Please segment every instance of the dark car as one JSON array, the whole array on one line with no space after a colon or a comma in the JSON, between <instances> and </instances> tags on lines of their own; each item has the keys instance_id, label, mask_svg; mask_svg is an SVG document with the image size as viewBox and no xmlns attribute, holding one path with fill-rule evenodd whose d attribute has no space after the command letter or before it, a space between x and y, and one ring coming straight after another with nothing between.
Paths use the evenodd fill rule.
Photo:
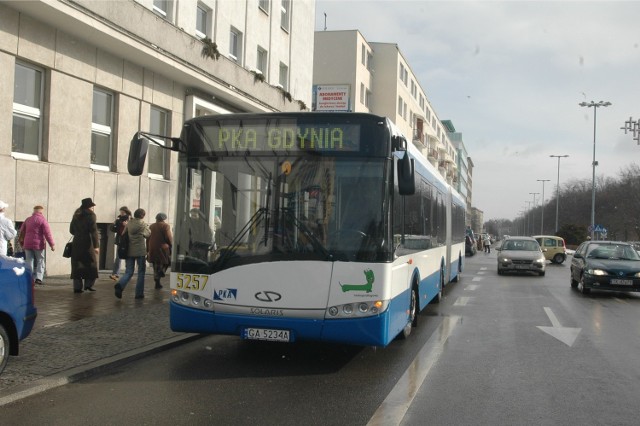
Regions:
<instances>
[{"instance_id":1,"label":"dark car","mask_svg":"<svg viewBox=\"0 0 640 426\"><path fill-rule=\"evenodd\" d=\"M33 327L37 314L37 310L34 304L32 278L31 274L23 260L0 255L0 373L3 371L10 355L18 355L19 343L29 335Z\"/></svg>"},{"instance_id":2,"label":"dark car","mask_svg":"<svg viewBox=\"0 0 640 426\"><path fill-rule=\"evenodd\" d=\"M640 291L640 256L631 243L608 241L588 241L581 244L574 253L570 268L570 280L572 288L578 288L583 294L587 294L593 289L629 292Z\"/></svg>"}]
</instances>

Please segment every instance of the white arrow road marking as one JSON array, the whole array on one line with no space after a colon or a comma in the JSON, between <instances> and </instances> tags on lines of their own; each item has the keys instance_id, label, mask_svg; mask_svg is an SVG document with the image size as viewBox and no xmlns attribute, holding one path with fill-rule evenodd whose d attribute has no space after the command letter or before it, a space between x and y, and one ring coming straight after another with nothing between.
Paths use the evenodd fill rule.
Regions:
<instances>
[{"instance_id":1,"label":"white arrow road marking","mask_svg":"<svg viewBox=\"0 0 640 426\"><path fill-rule=\"evenodd\" d=\"M577 337L581 330L581 328L562 327L560 323L555 315L549 307L543 307L548 317L552 324L552 327L540 326L536 326L541 330L571 347L574 343Z\"/></svg>"}]
</instances>

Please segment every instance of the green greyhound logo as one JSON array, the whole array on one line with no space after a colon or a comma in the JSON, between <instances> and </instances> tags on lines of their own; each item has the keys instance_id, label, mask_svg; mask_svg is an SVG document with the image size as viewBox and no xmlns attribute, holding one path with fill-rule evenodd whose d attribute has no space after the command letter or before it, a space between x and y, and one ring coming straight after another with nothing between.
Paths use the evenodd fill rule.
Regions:
<instances>
[{"instance_id":1,"label":"green greyhound logo","mask_svg":"<svg viewBox=\"0 0 640 426\"><path fill-rule=\"evenodd\" d=\"M372 293L372 285L375 279L373 271L369 269L363 271L367 282L364 284L345 284L339 283L343 292L352 291L364 291L367 293Z\"/></svg>"}]
</instances>

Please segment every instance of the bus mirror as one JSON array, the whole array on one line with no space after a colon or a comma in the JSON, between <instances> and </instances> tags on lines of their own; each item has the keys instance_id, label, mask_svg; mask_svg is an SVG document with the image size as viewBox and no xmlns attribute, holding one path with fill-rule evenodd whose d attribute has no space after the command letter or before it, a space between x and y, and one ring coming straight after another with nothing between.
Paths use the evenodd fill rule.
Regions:
<instances>
[{"instance_id":1,"label":"bus mirror","mask_svg":"<svg viewBox=\"0 0 640 426\"><path fill-rule=\"evenodd\" d=\"M397 162L397 171L399 194L402 195L413 195L415 192L415 164L413 159L410 159L408 153L405 151L404 157Z\"/></svg>"},{"instance_id":2,"label":"bus mirror","mask_svg":"<svg viewBox=\"0 0 640 426\"><path fill-rule=\"evenodd\" d=\"M407 142L405 138L401 136L397 135L393 135L392 138L392 146L394 151L406 151L407 147Z\"/></svg>"},{"instance_id":3,"label":"bus mirror","mask_svg":"<svg viewBox=\"0 0 640 426\"><path fill-rule=\"evenodd\" d=\"M131 140L128 161L128 171L131 176L140 176L143 172L144 167L148 150L148 141L137 132Z\"/></svg>"}]
</instances>

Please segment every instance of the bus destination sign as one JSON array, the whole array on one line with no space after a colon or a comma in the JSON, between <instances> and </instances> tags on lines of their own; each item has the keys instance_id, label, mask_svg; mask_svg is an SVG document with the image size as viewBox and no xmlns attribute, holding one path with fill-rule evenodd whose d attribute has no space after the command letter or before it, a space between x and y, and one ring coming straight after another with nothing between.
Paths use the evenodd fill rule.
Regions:
<instances>
[{"instance_id":1,"label":"bus destination sign","mask_svg":"<svg viewBox=\"0 0 640 426\"><path fill-rule=\"evenodd\" d=\"M360 150L360 125L354 124L308 125L282 125L278 126L250 125L245 124L239 125L222 124L209 129L208 136L212 136L214 150L236 151L240 152L291 151L328 151L355 152Z\"/></svg>"}]
</instances>

